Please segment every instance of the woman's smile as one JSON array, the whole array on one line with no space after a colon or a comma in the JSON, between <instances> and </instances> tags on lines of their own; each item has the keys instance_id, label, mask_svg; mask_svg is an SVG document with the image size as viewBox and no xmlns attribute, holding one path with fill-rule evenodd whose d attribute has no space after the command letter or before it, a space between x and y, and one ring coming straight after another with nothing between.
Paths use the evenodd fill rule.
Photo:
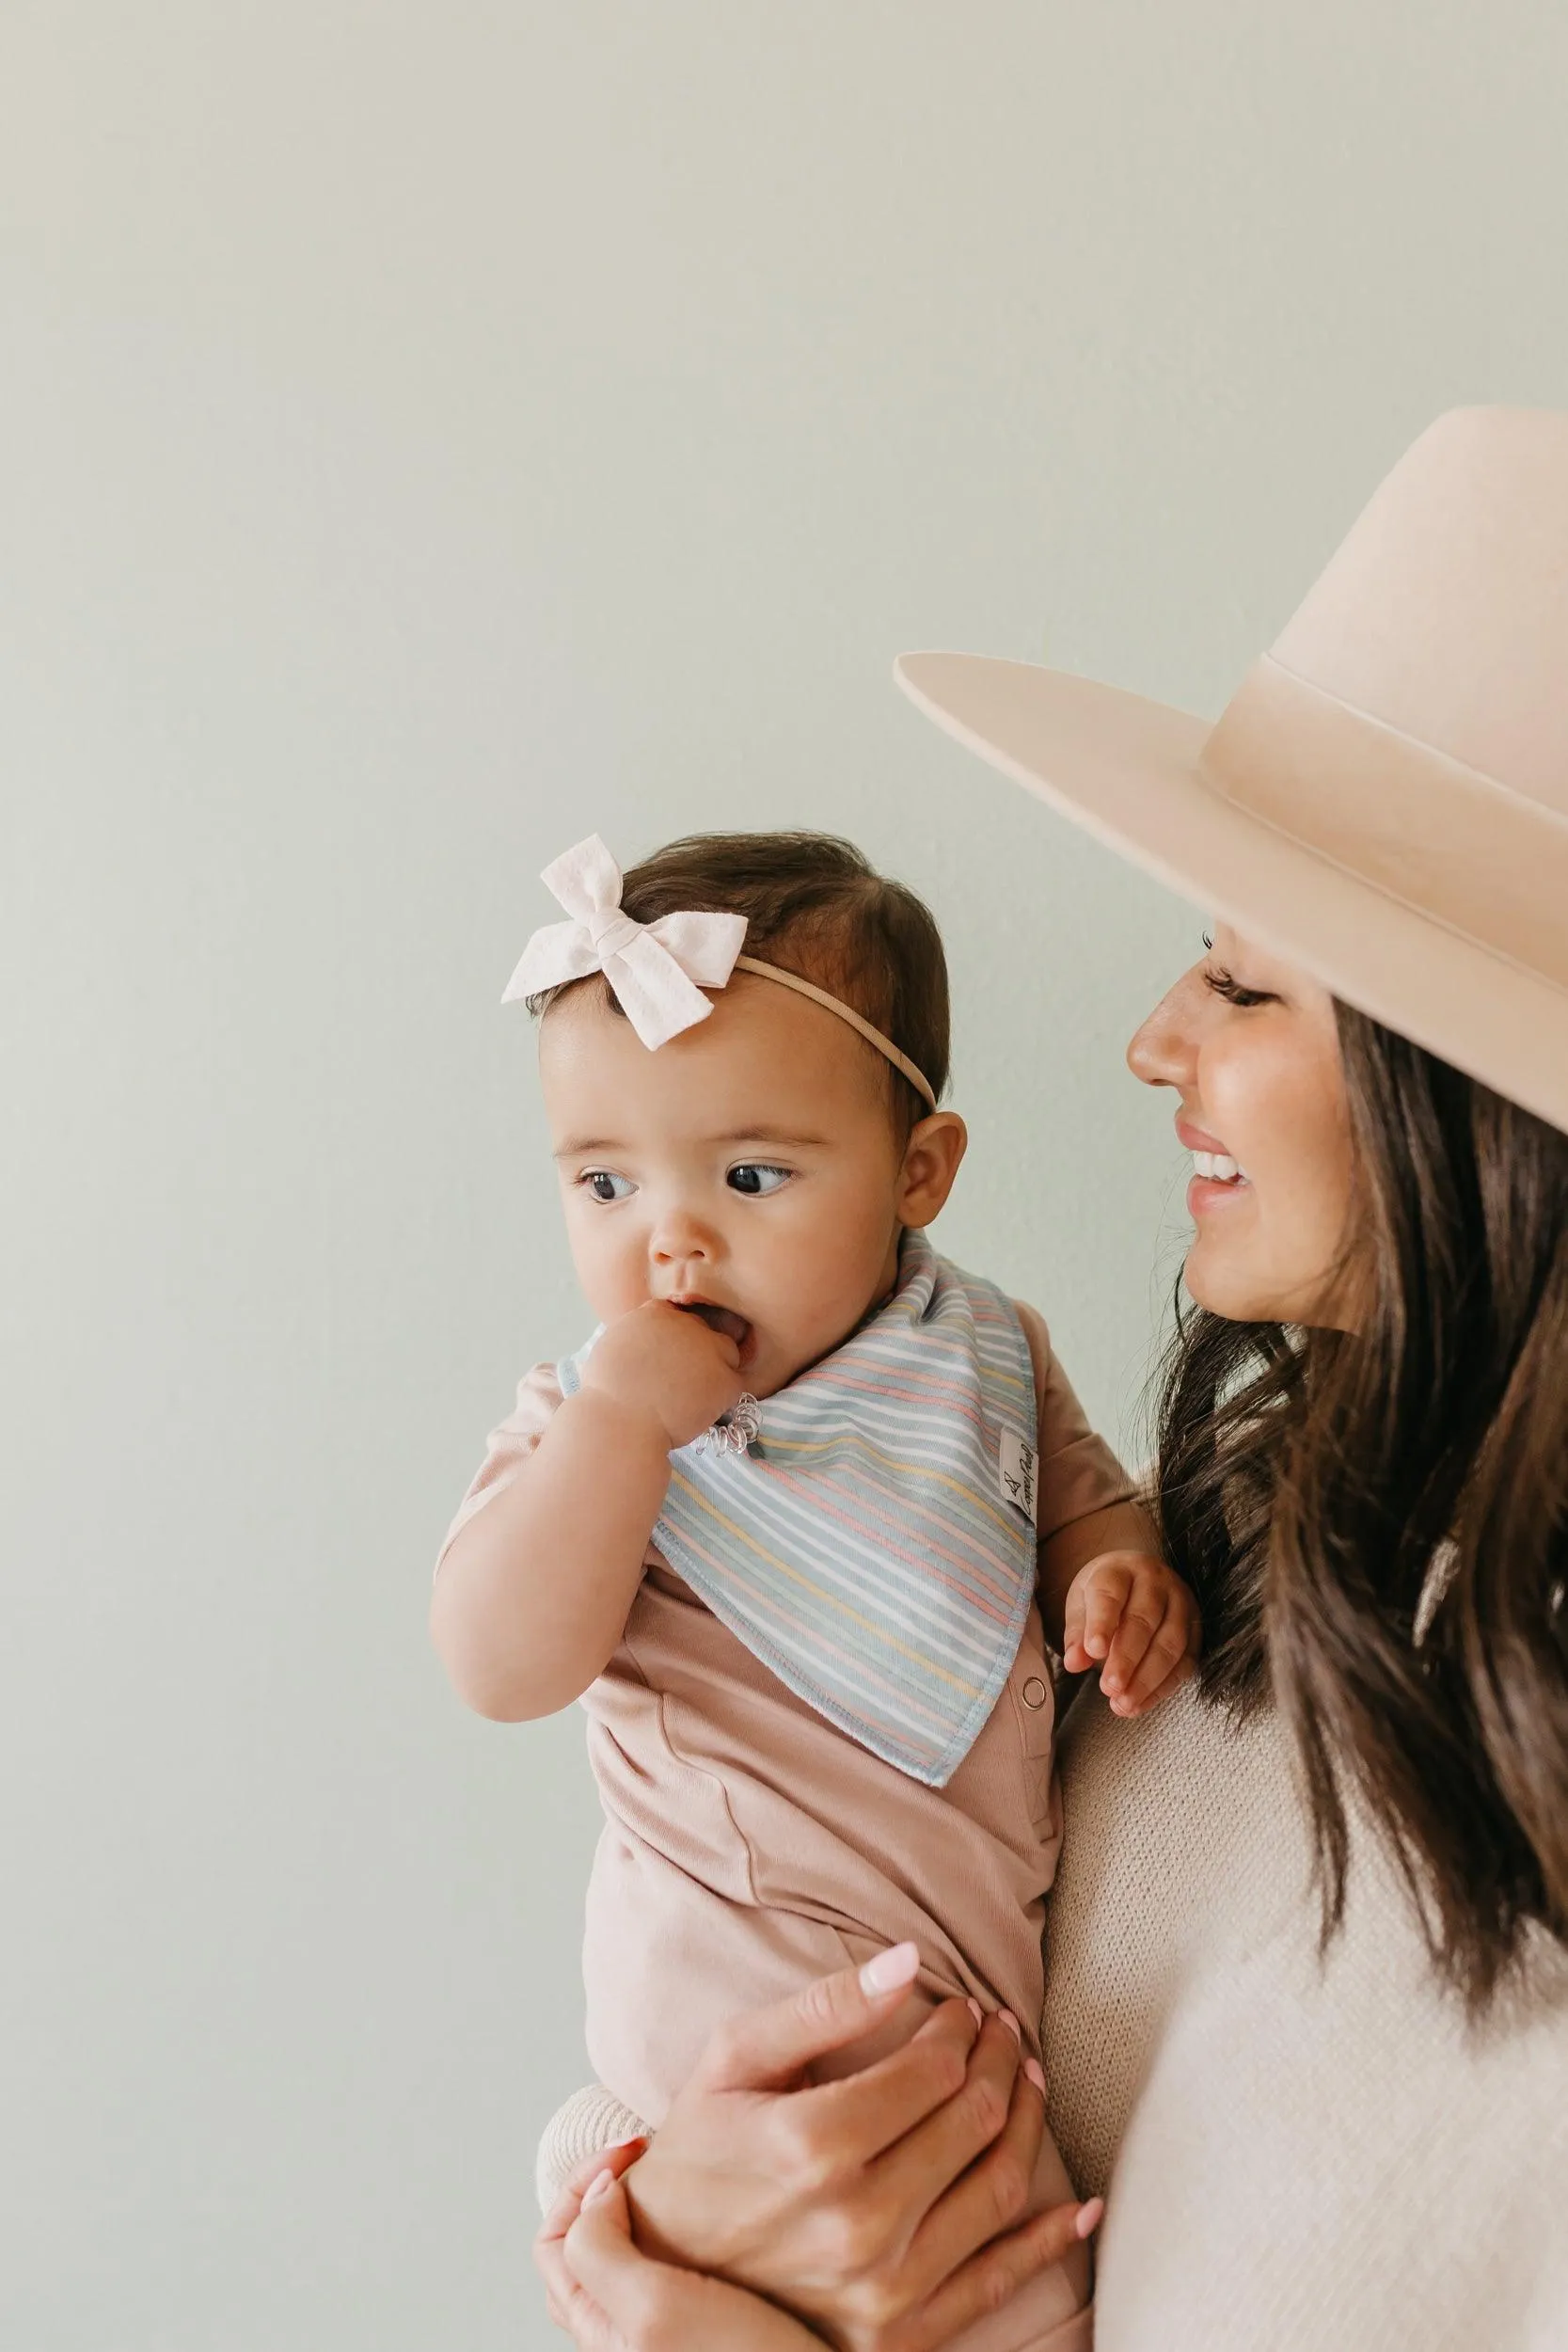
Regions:
<instances>
[{"instance_id":1,"label":"woman's smile","mask_svg":"<svg viewBox=\"0 0 1568 2352\"><path fill-rule=\"evenodd\" d=\"M1178 1136L1194 1156L1194 1173L1187 1191L1187 1207L1195 1219L1213 1208L1229 1208L1250 1191L1250 1178L1220 1142L1179 1115L1176 1123Z\"/></svg>"}]
</instances>

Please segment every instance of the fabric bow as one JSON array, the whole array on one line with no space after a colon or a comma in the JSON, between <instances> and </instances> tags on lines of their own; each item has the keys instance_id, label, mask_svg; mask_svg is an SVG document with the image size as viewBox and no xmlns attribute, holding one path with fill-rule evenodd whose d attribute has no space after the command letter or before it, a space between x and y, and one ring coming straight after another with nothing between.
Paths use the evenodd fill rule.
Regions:
<instances>
[{"instance_id":1,"label":"fabric bow","mask_svg":"<svg viewBox=\"0 0 1568 2352\"><path fill-rule=\"evenodd\" d=\"M748 929L745 915L678 911L645 926L622 913L622 872L596 834L574 846L545 868L541 878L571 919L543 927L531 936L502 996L504 1004L602 971L641 1041L651 1050L711 1014L711 1001L701 992L728 984Z\"/></svg>"}]
</instances>

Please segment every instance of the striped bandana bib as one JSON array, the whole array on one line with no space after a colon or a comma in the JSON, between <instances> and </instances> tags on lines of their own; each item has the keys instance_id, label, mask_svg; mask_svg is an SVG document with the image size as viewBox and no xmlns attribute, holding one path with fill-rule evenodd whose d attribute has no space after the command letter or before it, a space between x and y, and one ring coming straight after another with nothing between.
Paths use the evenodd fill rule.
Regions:
<instances>
[{"instance_id":1,"label":"striped bandana bib","mask_svg":"<svg viewBox=\"0 0 1568 2352\"><path fill-rule=\"evenodd\" d=\"M905 1235L895 1295L832 1355L759 1406L760 1428L742 1452L698 1440L672 1454L672 1482L653 1536L661 1555L748 1649L799 1696L860 1744L920 1783L944 1787L981 1731L1012 1666L1035 1591L1035 1389L1028 1343L1016 1311L1001 1290L938 1257L923 1232ZM557 1368L564 1394L575 1392L590 1343Z\"/></svg>"}]
</instances>

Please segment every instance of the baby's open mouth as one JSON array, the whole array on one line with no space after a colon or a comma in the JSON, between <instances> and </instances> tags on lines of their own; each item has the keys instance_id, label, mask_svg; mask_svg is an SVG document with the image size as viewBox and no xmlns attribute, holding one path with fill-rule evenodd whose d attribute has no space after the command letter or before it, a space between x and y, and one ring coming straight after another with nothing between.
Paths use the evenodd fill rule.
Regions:
<instances>
[{"instance_id":1,"label":"baby's open mouth","mask_svg":"<svg viewBox=\"0 0 1568 2352\"><path fill-rule=\"evenodd\" d=\"M738 1347L743 1364L748 1359L753 1328L747 1320L733 1311L703 1301L673 1301L682 1311L695 1314L711 1328L730 1338Z\"/></svg>"}]
</instances>

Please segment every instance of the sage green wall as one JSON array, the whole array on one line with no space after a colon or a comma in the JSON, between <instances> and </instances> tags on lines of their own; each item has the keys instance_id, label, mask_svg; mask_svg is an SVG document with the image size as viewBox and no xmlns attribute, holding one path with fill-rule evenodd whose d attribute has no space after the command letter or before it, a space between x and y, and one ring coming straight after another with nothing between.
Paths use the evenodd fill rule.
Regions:
<instances>
[{"instance_id":1,"label":"sage green wall","mask_svg":"<svg viewBox=\"0 0 1568 2352\"><path fill-rule=\"evenodd\" d=\"M975 1145L943 1242L1043 1304L1095 1413L1114 1425L1134 1400L1179 1231L1179 1172L1167 1116L1119 1067L1125 1033L1194 947L1198 921L926 728L888 682L897 648L948 643L1050 660L1213 711L1404 442L1456 400L1568 401L1561 0L1320 0L1311 9L1200 0L795 0L795 5L416 0L12 0L0 14L0 702L5 1154L4 2134L0 2340L23 2352L496 2352L553 2343L524 2264L536 2129L583 2072L575 1953L595 1811L576 1719L504 1731L464 1718L424 1646L425 1587L439 1532L519 1368L581 1331L542 1152L528 1022L496 999L544 903L536 869L590 827L628 855L691 826L833 825L928 894L948 932L958 996L957 1088Z\"/></svg>"}]
</instances>

